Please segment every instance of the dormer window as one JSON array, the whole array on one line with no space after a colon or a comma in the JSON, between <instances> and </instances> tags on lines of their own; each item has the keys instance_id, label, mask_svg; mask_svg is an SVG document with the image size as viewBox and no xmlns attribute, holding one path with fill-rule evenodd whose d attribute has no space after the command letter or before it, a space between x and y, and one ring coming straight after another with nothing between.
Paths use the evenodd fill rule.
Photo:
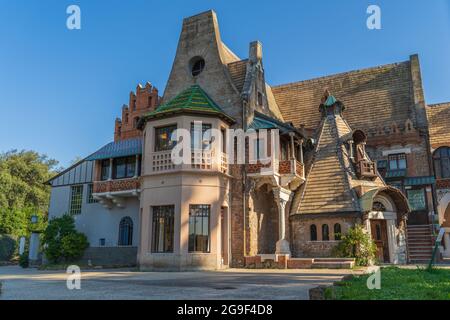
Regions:
<instances>
[{"instance_id":1,"label":"dormer window","mask_svg":"<svg viewBox=\"0 0 450 320\"><path fill-rule=\"evenodd\" d=\"M262 106L263 104L263 96L261 92L258 92L257 95L257 100L258 106Z\"/></svg>"}]
</instances>

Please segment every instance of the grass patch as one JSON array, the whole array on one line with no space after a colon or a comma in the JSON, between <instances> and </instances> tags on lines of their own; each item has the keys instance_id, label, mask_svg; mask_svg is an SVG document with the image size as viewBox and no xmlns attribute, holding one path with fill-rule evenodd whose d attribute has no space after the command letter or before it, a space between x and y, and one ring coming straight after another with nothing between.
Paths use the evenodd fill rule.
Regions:
<instances>
[{"instance_id":1,"label":"grass patch","mask_svg":"<svg viewBox=\"0 0 450 320\"><path fill-rule=\"evenodd\" d=\"M377 289L369 290L366 285L369 275L358 276L348 281L341 281L338 285L333 287L334 293L333 297L338 300L450 300L450 269L441 269L435 268L430 271L423 269L405 269L394 267L381 268L381 289Z\"/></svg>"}]
</instances>

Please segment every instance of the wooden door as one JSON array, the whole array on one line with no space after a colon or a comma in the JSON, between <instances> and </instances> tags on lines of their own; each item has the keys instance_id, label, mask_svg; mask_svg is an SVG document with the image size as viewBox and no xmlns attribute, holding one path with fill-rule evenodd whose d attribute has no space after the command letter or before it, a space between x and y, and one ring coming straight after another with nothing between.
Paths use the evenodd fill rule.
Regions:
<instances>
[{"instance_id":1,"label":"wooden door","mask_svg":"<svg viewBox=\"0 0 450 320\"><path fill-rule=\"evenodd\" d=\"M371 233L372 237L377 247L377 259L381 262L387 263L390 262L389 255L389 249L387 233L386 220L370 220L371 224Z\"/></svg>"}]
</instances>

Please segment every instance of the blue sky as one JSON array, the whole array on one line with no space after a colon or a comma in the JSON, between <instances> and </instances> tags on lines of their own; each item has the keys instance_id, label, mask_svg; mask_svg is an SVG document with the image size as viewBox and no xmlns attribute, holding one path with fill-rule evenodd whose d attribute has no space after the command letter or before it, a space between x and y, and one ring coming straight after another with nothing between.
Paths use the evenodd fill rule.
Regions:
<instances>
[{"instance_id":1,"label":"blue sky","mask_svg":"<svg viewBox=\"0 0 450 320\"><path fill-rule=\"evenodd\" d=\"M114 1L86 0L80 1L50 0L44 1L0 0L0 109L3 121L0 127L0 152L15 149L32 149L56 159L65 167L77 156L86 156L113 139L114 119L120 115L121 105L128 102L129 91L135 89L137 84L149 81L163 92L174 56L183 18L210 9L217 11L223 41L240 57L247 58L249 42L258 39L263 43L264 61L267 81L271 84L279 84L383 64L407 60L410 54L419 53L427 103L450 101L450 0L416 1L397 0L381 1L374 0L318 1L250 1L176 0L158 1L142 0ZM71 30L66 29L66 7L75 3L81 7L82 30ZM381 7L382 30L370 30L366 28L366 9L371 3Z\"/></svg>"}]
</instances>

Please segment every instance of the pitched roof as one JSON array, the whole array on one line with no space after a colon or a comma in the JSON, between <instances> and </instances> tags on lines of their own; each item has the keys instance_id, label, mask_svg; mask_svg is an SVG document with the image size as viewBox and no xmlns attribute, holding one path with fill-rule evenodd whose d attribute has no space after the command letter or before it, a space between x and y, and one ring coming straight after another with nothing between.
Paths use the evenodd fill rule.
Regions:
<instances>
[{"instance_id":1,"label":"pitched roof","mask_svg":"<svg viewBox=\"0 0 450 320\"><path fill-rule=\"evenodd\" d=\"M303 124L307 128L317 128L321 120L320 115L317 111L318 104L325 88L329 88L339 99L345 102L347 108L345 118L353 129L359 129L363 128L368 131L374 131L379 126L390 126L394 120L400 128L409 117L415 123L416 119L413 98L411 92L411 78L410 61L405 62L397 63L332 75L324 77L276 86L272 86L272 91L285 121L291 121L297 127Z\"/></svg>"},{"instance_id":2,"label":"pitched roof","mask_svg":"<svg viewBox=\"0 0 450 320\"><path fill-rule=\"evenodd\" d=\"M222 118L228 122L234 123L235 120L224 112L207 94L199 85L193 85L184 90L172 99L169 101L161 105L153 111L143 115L141 123L151 118L156 118L161 117L175 113L183 113L181 112L191 113L215 115Z\"/></svg>"},{"instance_id":3,"label":"pitched roof","mask_svg":"<svg viewBox=\"0 0 450 320\"><path fill-rule=\"evenodd\" d=\"M122 141L112 142L104 146L89 156L84 160L88 161L107 159L121 157L136 155L142 154L142 138L133 138L135 139L120 140Z\"/></svg>"},{"instance_id":4,"label":"pitched roof","mask_svg":"<svg viewBox=\"0 0 450 320\"><path fill-rule=\"evenodd\" d=\"M262 129L279 129L280 133L284 133L293 131L297 131L293 126L287 123L284 123L276 119L269 116L263 114L259 112L255 111L253 121L249 124L248 128L251 129L257 130Z\"/></svg>"},{"instance_id":5,"label":"pitched roof","mask_svg":"<svg viewBox=\"0 0 450 320\"><path fill-rule=\"evenodd\" d=\"M450 102L446 102L448 103L444 103L429 105L426 109L427 116L429 127L430 141L432 148L437 148L440 146L450 146L450 125L449 127L450 119Z\"/></svg>"},{"instance_id":6,"label":"pitched roof","mask_svg":"<svg viewBox=\"0 0 450 320\"><path fill-rule=\"evenodd\" d=\"M358 179L345 143L352 136L352 130L346 121L340 114L330 114L323 117L319 128L316 146L312 156L306 166L306 181L294 196L291 214L343 213L349 213L360 212L359 199L354 189L361 182L374 188L386 185L378 176L374 181L363 181ZM333 96L332 98L328 97L327 102L336 101Z\"/></svg>"},{"instance_id":7,"label":"pitched roof","mask_svg":"<svg viewBox=\"0 0 450 320\"><path fill-rule=\"evenodd\" d=\"M244 59L246 60L241 60L230 63L227 65L232 81L236 88L241 93L244 85L246 74L246 68L248 59Z\"/></svg>"}]
</instances>

